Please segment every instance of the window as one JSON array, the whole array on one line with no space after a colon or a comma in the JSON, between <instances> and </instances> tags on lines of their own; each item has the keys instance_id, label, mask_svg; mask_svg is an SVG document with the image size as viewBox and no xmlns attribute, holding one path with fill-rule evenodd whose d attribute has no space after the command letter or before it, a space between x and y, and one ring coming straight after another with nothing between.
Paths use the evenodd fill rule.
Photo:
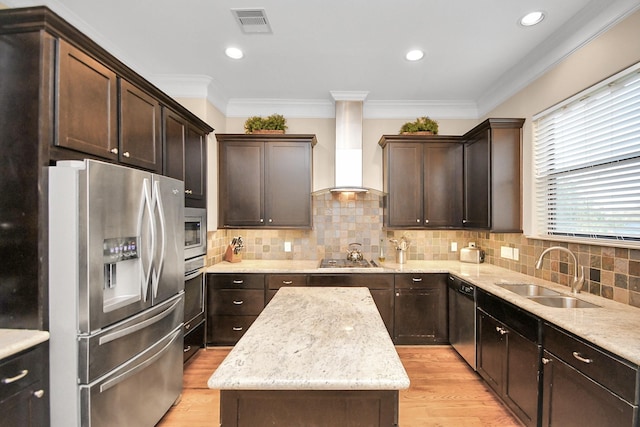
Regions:
<instances>
[{"instance_id":1,"label":"window","mask_svg":"<svg viewBox=\"0 0 640 427\"><path fill-rule=\"evenodd\" d=\"M539 236L561 236L592 239L640 242L640 63L535 116L533 124L534 136L536 229Z\"/></svg>"}]
</instances>

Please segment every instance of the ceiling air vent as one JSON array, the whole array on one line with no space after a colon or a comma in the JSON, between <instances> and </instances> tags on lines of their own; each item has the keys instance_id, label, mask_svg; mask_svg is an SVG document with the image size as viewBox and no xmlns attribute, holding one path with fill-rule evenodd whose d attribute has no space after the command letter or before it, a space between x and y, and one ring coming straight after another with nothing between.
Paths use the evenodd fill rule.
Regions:
<instances>
[{"instance_id":1,"label":"ceiling air vent","mask_svg":"<svg viewBox=\"0 0 640 427\"><path fill-rule=\"evenodd\" d=\"M267 34L272 33L272 31L264 9L231 9L231 10L243 33L258 33Z\"/></svg>"}]
</instances>

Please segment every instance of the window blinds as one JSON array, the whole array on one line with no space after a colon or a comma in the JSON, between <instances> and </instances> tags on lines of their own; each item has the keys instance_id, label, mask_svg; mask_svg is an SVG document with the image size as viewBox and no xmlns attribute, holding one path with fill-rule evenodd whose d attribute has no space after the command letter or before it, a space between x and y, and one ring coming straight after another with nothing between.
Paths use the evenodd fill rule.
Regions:
<instances>
[{"instance_id":1,"label":"window blinds","mask_svg":"<svg viewBox=\"0 0 640 427\"><path fill-rule=\"evenodd\" d=\"M538 235L568 236L595 239L606 239L640 241L640 63L605 81L534 117L535 199L535 217Z\"/></svg>"}]
</instances>

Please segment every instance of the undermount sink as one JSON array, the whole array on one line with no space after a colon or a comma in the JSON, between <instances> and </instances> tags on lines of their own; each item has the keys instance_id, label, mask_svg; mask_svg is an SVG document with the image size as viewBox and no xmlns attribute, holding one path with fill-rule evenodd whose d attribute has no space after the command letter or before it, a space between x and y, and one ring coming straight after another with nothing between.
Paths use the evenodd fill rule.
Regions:
<instances>
[{"instance_id":1,"label":"undermount sink","mask_svg":"<svg viewBox=\"0 0 640 427\"><path fill-rule=\"evenodd\" d=\"M529 296L528 299L537 303L547 306L557 308L597 308L601 306L570 296L555 295L557 296Z\"/></svg>"},{"instance_id":2,"label":"undermount sink","mask_svg":"<svg viewBox=\"0 0 640 427\"><path fill-rule=\"evenodd\" d=\"M498 286L522 296L530 297L531 296L559 296L562 294L560 293L542 286L532 284L524 283L494 283Z\"/></svg>"}]
</instances>

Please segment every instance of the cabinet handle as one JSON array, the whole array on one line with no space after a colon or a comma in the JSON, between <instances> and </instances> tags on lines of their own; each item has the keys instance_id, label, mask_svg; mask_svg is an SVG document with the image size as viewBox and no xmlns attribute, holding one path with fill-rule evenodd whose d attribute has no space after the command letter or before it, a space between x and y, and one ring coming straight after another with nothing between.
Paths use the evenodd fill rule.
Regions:
<instances>
[{"instance_id":1,"label":"cabinet handle","mask_svg":"<svg viewBox=\"0 0 640 427\"><path fill-rule=\"evenodd\" d=\"M186 353L190 351L191 350L191 346L189 344L187 347L183 349L183 352Z\"/></svg>"},{"instance_id":2,"label":"cabinet handle","mask_svg":"<svg viewBox=\"0 0 640 427\"><path fill-rule=\"evenodd\" d=\"M429 220L427 219L426 218L424 222L426 223L424 224L427 224L429 223Z\"/></svg>"},{"instance_id":3,"label":"cabinet handle","mask_svg":"<svg viewBox=\"0 0 640 427\"><path fill-rule=\"evenodd\" d=\"M268 222L271 223L273 222L273 219L269 218Z\"/></svg>"},{"instance_id":4,"label":"cabinet handle","mask_svg":"<svg viewBox=\"0 0 640 427\"><path fill-rule=\"evenodd\" d=\"M235 300L234 299L233 304L238 305L242 305L244 301L242 300Z\"/></svg>"},{"instance_id":5,"label":"cabinet handle","mask_svg":"<svg viewBox=\"0 0 640 427\"><path fill-rule=\"evenodd\" d=\"M290 280L284 280L281 282L285 285L290 285L294 282Z\"/></svg>"},{"instance_id":6,"label":"cabinet handle","mask_svg":"<svg viewBox=\"0 0 640 427\"><path fill-rule=\"evenodd\" d=\"M188 189L187 190L186 188L185 193L189 195L193 194L193 191Z\"/></svg>"},{"instance_id":7,"label":"cabinet handle","mask_svg":"<svg viewBox=\"0 0 640 427\"><path fill-rule=\"evenodd\" d=\"M466 224L468 221L469 220L463 219L462 222L464 224Z\"/></svg>"},{"instance_id":8,"label":"cabinet handle","mask_svg":"<svg viewBox=\"0 0 640 427\"><path fill-rule=\"evenodd\" d=\"M588 358L586 358L579 353L574 351L572 354L574 358L584 363L590 364L594 361L592 359Z\"/></svg>"},{"instance_id":9,"label":"cabinet handle","mask_svg":"<svg viewBox=\"0 0 640 427\"><path fill-rule=\"evenodd\" d=\"M401 295L399 294L401 293L397 292L396 291L395 296L399 296L398 297Z\"/></svg>"},{"instance_id":10,"label":"cabinet handle","mask_svg":"<svg viewBox=\"0 0 640 427\"><path fill-rule=\"evenodd\" d=\"M185 325L185 329L189 330L191 328L191 324L190 323Z\"/></svg>"},{"instance_id":11,"label":"cabinet handle","mask_svg":"<svg viewBox=\"0 0 640 427\"><path fill-rule=\"evenodd\" d=\"M235 279L237 280L233 280L233 284L243 284L244 282L244 280L240 279Z\"/></svg>"},{"instance_id":12,"label":"cabinet handle","mask_svg":"<svg viewBox=\"0 0 640 427\"><path fill-rule=\"evenodd\" d=\"M130 157L130 153L125 151L123 154L123 157L129 158Z\"/></svg>"},{"instance_id":13,"label":"cabinet handle","mask_svg":"<svg viewBox=\"0 0 640 427\"><path fill-rule=\"evenodd\" d=\"M113 154L118 154L118 148L113 148L109 151Z\"/></svg>"},{"instance_id":14,"label":"cabinet handle","mask_svg":"<svg viewBox=\"0 0 640 427\"><path fill-rule=\"evenodd\" d=\"M243 329L243 327L233 327L232 330L235 331L242 331Z\"/></svg>"},{"instance_id":15,"label":"cabinet handle","mask_svg":"<svg viewBox=\"0 0 640 427\"><path fill-rule=\"evenodd\" d=\"M39 399L43 397L45 393L44 390L41 389L33 392L33 396L34 396Z\"/></svg>"},{"instance_id":16,"label":"cabinet handle","mask_svg":"<svg viewBox=\"0 0 640 427\"><path fill-rule=\"evenodd\" d=\"M504 335L508 333L509 332L505 329L499 326L496 326L496 331L500 333L502 335Z\"/></svg>"},{"instance_id":17,"label":"cabinet handle","mask_svg":"<svg viewBox=\"0 0 640 427\"><path fill-rule=\"evenodd\" d=\"M541 360L544 365L545 365L552 362L552 360L547 358L544 358L544 356Z\"/></svg>"},{"instance_id":18,"label":"cabinet handle","mask_svg":"<svg viewBox=\"0 0 640 427\"><path fill-rule=\"evenodd\" d=\"M3 384L10 384L20 380L21 379L27 376L29 372L26 368L20 372L20 373L13 377L7 378L3 378L1 382Z\"/></svg>"},{"instance_id":19,"label":"cabinet handle","mask_svg":"<svg viewBox=\"0 0 640 427\"><path fill-rule=\"evenodd\" d=\"M412 281L415 282L422 282L423 279L421 278L417 278L416 277L412 278Z\"/></svg>"},{"instance_id":20,"label":"cabinet handle","mask_svg":"<svg viewBox=\"0 0 640 427\"><path fill-rule=\"evenodd\" d=\"M264 223L264 219L262 218L260 218L259 222L262 223Z\"/></svg>"},{"instance_id":21,"label":"cabinet handle","mask_svg":"<svg viewBox=\"0 0 640 427\"><path fill-rule=\"evenodd\" d=\"M420 219L416 219L417 224L418 223L421 223L421 220Z\"/></svg>"}]
</instances>

